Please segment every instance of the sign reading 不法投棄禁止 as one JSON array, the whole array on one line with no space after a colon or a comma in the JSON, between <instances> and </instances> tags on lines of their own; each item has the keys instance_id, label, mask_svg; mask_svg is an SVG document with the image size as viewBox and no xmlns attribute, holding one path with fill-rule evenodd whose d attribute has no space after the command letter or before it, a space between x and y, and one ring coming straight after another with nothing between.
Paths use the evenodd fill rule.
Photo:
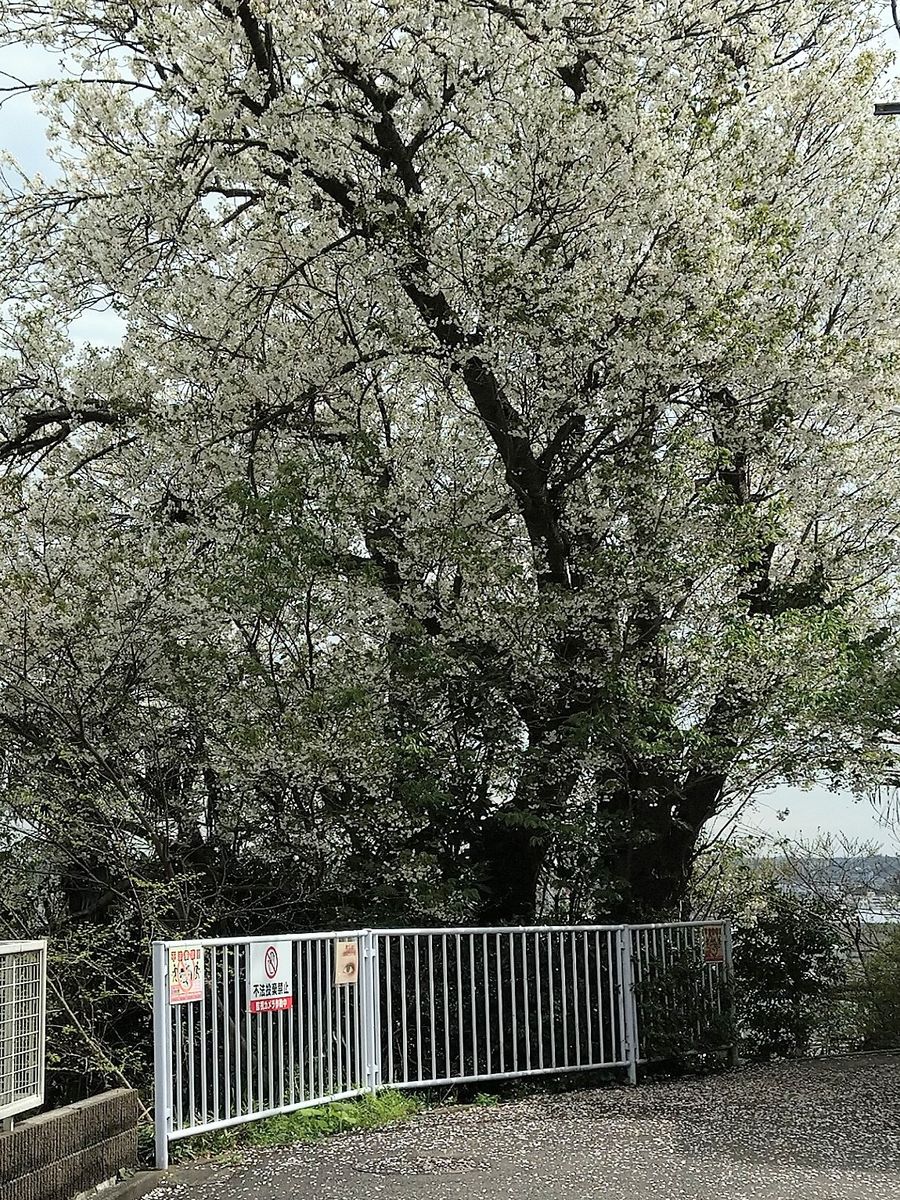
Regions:
<instances>
[{"instance_id":1,"label":"sign reading \u4e0d\u6cd5\u6295\u68c4\u7981\u6b62","mask_svg":"<svg viewBox=\"0 0 900 1200\"><path fill-rule=\"evenodd\" d=\"M357 939L342 939L335 942L335 985L339 986L357 983L359 966L359 944Z\"/></svg>"},{"instance_id":2,"label":"sign reading \u4e0d\u6cd5\u6295\u68c4\u7981\u6b62","mask_svg":"<svg viewBox=\"0 0 900 1200\"><path fill-rule=\"evenodd\" d=\"M293 1005L293 943L289 940L274 940L250 943L249 952L248 993L248 1005L250 1013L262 1013L289 1010Z\"/></svg>"},{"instance_id":3,"label":"sign reading \u4e0d\u6cd5\u6295\u68c4\u7981\u6b62","mask_svg":"<svg viewBox=\"0 0 900 1200\"><path fill-rule=\"evenodd\" d=\"M169 988L169 1004L174 1005L201 1001L203 994L204 970L204 948L199 945L177 945L169 948L168 974Z\"/></svg>"}]
</instances>

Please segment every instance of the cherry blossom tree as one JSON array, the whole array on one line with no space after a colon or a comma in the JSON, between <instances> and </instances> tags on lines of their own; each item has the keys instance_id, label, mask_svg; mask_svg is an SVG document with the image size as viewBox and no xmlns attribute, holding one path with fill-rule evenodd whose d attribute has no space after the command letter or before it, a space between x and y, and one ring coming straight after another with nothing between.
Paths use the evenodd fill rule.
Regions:
<instances>
[{"instance_id":1,"label":"cherry blossom tree","mask_svg":"<svg viewBox=\"0 0 900 1200\"><path fill-rule=\"evenodd\" d=\"M680 901L700 829L727 802L764 784L826 776L863 784L887 767L896 697L897 150L893 128L870 115L887 64L873 43L877 13L849 0L594 2L200 0L163 6L86 0L0 0L3 29L60 49L68 74L39 88L54 124L59 180L24 180L7 168L1 256L4 358L0 371L5 499L2 724L20 795L85 770L91 792L176 876L233 844L270 856L264 835L234 840L249 812L300 863L329 862L359 902L504 920L530 917L543 904L575 914L668 911ZM66 331L76 315L109 304L126 324L121 346L75 352ZM193 863L172 864L171 845L193 845ZM153 804L150 775L166 759Z\"/></svg>"}]
</instances>

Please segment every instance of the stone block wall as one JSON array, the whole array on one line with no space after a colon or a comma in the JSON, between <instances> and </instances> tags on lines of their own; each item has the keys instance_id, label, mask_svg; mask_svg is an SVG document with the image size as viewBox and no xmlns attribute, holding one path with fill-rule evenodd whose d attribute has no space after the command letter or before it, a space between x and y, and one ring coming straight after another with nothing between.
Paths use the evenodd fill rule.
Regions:
<instances>
[{"instance_id":1,"label":"stone block wall","mask_svg":"<svg viewBox=\"0 0 900 1200\"><path fill-rule=\"evenodd\" d=\"M0 1134L0 1200L68 1200L137 1167L137 1129L139 1110L137 1092L120 1088L69 1106L17 1121L12 1131Z\"/></svg>"}]
</instances>

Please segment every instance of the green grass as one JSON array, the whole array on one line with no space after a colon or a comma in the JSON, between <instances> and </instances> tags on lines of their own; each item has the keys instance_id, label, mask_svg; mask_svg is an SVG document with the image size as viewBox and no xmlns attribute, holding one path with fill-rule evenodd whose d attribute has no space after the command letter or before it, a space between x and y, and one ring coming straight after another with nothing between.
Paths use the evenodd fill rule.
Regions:
<instances>
[{"instance_id":1,"label":"green grass","mask_svg":"<svg viewBox=\"0 0 900 1200\"><path fill-rule=\"evenodd\" d=\"M310 1141L356 1129L366 1129L409 1118L423 1108L422 1102L402 1093L386 1089L373 1095L367 1094L357 1099L338 1101L272 1117L174 1143L171 1156L173 1162L194 1159L232 1157L235 1153L247 1148L269 1148Z\"/></svg>"}]
</instances>

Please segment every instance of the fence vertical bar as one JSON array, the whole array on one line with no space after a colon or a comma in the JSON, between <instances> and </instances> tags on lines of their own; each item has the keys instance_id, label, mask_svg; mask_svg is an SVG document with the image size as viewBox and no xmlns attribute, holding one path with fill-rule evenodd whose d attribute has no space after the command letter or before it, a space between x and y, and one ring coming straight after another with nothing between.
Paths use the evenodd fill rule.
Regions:
<instances>
[{"instance_id":1,"label":"fence vertical bar","mask_svg":"<svg viewBox=\"0 0 900 1200\"><path fill-rule=\"evenodd\" d=\"M572 968L573 1000L575 1045L575 1057L576 1065L580 1066L582 1061L580 1018L579 1010L580 1006L579 975L577 956L577 936L573 931L570 935Z\"/></svg>"},{"instance_id":2,"label":"fence vertical bar","mask_svg":"<svg viewBox=\"0 0 900 1200\"><path fill-rule=\"evenodd\" d=\"M366 1052L364 1027L362 1029L362 997L361 992L362 984L356 982L353 1012L353 1042L356 1059L356 1092L366 1092L366 1074L368 1070L368 1062L362 1062L362 1057ZM365 965L366 930L364 930L361 937L362 947L362 959Z\"/></svg>"},{"instance_id":3,"label":"fence vertical bar","mask_svg":"<svg viewBox=\"0 0 900 1200\"><path fill-rule=\"evenodd\" d=\"M253 1063L254 1050L253 1025L251 1018L249 1003L250 963L250 943L245 943L239 960L243 966L244 977L242 986L236 981L240 994L240 1003L243 1007L244 1016L245 1060L245 1073L247 1114L251 1115L254 1110Z\"/></svg>"},{"instance_id":4,"label":"fence vertical bar","mask_svg":"<svg viewBox=\"0 0 900 1200\"><path fill-rule=\"evenodd\" d=\"M208 1044L207 997L207 982L204 970L204 982L201 995L199 1018L200 1032L200 1106L202 1123L206 1124L208 1120L208 1073L207 1058ZM214 1044L214 1051L218 1050L217 1040ZM205 950L201 950L201 955L205 956Z\"/></svg>"},{"instance_id":5,"label":"fence vertical bar","mask_svg":"<svg viewBox=\"0 0 900 1200\"><path fill-rule=\"evenodd\" d=\"M479 1075L478 1054L478 1038L476 992L475 934L469 933L469 959L471 1031L473 1051L473 1063L472 1074Z\"/></svg>"},{"instance_id":6,"label":"fence vertical bar","mask_svg":"<svg viewBox=\"0 0 900 1200\"><path fill-rule=\"evenodd\" d=\"M409 1076L408 1020L407 1015L407 980L406 957L406 934L401 934L399 938L401 1017L401 1044L403 1059L403 1069L402 1082L407 1084Z\"/></svg>"},{"instance_id":7,"label":"fence vertical bar","mask_svg":"<svg viewBox=\"0 0 900 1200\"><path fill-rule=\"evenodd\" d=\"M325 965L324 961L327 957L327 952L322 938L315 938L316 958L315 962L317 1041L318 1046L317 1061L318 1096L326 1096L326 1073L327 1051L331 1043L331 1029L330 1022L326 1030L325 1020L328 1000L331 996L331 990L325 979Z\"/></svg>"},{"instance_id":8,"label":"fence vertical bar","mask_svg":"<svg viewBox=\"0 0 900 1200\"><path fill-rule=\"evenodd\" d=\"M371 1022L370 972L371 966L369 932L365 930L359 933L359 971L357 983L357 1002L356 1007L361 1036L359 1040L357 1071L357 1087L362 1090L369 1090L371 1079L371 1065L372 1059L370 1039ZM363 1061L359 1063L359 1055Z\"/></svg>"},{"instance_id":9,"label":"fence vertical bar","mask_svg":"<svg viewBox=\"0 0 900 1200\"><path fill-rule=\"evenodd\" d=\"M216 947L213 947L211 956L212 962L212 976L210 993L212 1004L212 1023L213 1055L212 1053L213 1119L217 1122L220 1118L219 1089L219 1051L220 1045L219 1026L218 979L218 956Z\"/></svg>"},{"instance_id":10,"label":"fence vertical bar","mask_svg":"<svg viewBox=\"0 0 900 1200\"><path fill-rule=\"evenodd\" d=\"M538 1063L540 1071L544 1069L544 1048L541 969L540 956L540 936L536 931L533 936L535 969L535 987L537 999L537 1025L538 1047Z\"/></svg>"},{"instance_id":11,"label":"fence vertical bar","mask_svg":"<svg viewBox=\"0 0 900 1200\"><path fill-rule=\"evenodd\" d=\"M585 1016L587 1047L587 1060L589 1064L594 1062L593 1041L592 1004L589 939L587 932L584 932L583 937L584 964Z\"/></svg>"},{"instance_id":12,"label":"fence vertical bar","mask_svg":"<svg viewBox=\"0 0 900 1200\"><path fill-rule=\"evenodd\" d=\"M525 1045L526 1071L531 1072L531 1028L530 995L527 958L527 946L526 933L522 932L520 939L522 959L523 1001L523 1016L525 1035Z\"/></svg>"},{"instance_id":13,"label":"fence vertical bar","mask_svg":"<svg viewBox=\"0 0 900 1200\"><path fill-rule=\"evenodd\" d=\"M174 1020L174 1092L171 1113L173 1128L179 1130L184 1127L183 1114L184 1090L183 1065L183 1023L182 1005L177 1005L175 1009Z\"/></svg>"},{"instance_id":14,"label":"fence vertical bar","mask_svg":"<svg viewBox=\"0 0 900 1200\"><path fill-rule=\"evenodd\" d=\"M385 963L385 991L386 1019L385 1024L387 1040L388 1059L387 1072L387 1082L392 1085L396 1082L394 1068L394 1035L392 991L393 985L391 939L390 935L380 935L384 947Z\"/></svg>"},{"instance_id":15,"label":"fence vertical bar","mask_svg":"<svg viewBox=\"0 0 900 1200\"><path fill-rule=\"evenodd\" d=\"M416 1081L421 1083L423 1076L422 1035L421 975L420 948L420 935L417 931L413 936L414 1001L415 1007L416 1053Z\"/></svg>"},{"instance_id":16,"label":"fence vertical bar","mask_svg":"<svg viewBox=\"0 0 900 1200\"><path fill-rule=\"evenodd\" d=\"M427 937L429 993L429 1009L430 1023L429 1036L430 1046L431 1076L432 1080L437 1078L436 1023L435 996L435 984L433 935L429 933Z\"/></svg>"},{"instance_id":17,"label":"fence vertical bar","mask_svg":"<svg viewBox=\"0 0 900 1200\"><path fill-rule=\"evenodd\" d=\"M349 1085L346 1081L349 1077L349 1069L345 1064L346 1055L344 1051L342 1027L343 1013L347 988L343 986L334 988L334 1010L333 1025L330 1031L330 1039L334 1040L335 1067L337 1083L332 1092L344 1091Z\"/></svg>"},{"instance_id":18,"label":"fence vertical bar","mask_svg":"<svg viewBox=\"0 0 900 1200\"><path fill-rule=\"evenodd\" d=\"M463 1032L462 974L461 943L460 933L456 933L455 938L456 976L457 990L456 994L457 1008L457 1028L459 1043L459 1060L460 1066L459 1073L462 1077L465 1073L464 1037Z\"/></svg>"},{"instance_id":19,"label":"fence vertical bar","mask_svg":"<svg viewBox=\"0 0 900 1200\"><path fill-rule=\"evenodd\" d=\"M447 936L445 932L442 936L442 948L441 952L442 960L443 1006L444 1034L444 1073L448 1078L451 1073L450 1026L450 1011L448 981L448 967L447 963L448 949Z\"/></svg>"},{"instance_id":20,"label":"fence vertical bar","mask_svg":"<svg viewBox=\"0 0 900 1200\"><path fill-rule=\"evenodd\" d=\"M39 1044L39 1058L38 1062L39 1082L38 1098L41 1105L45 1103L46 1087L46 1053L47 1031L47 986L49 945L46 939L39 953L40 972L38 1034Z\"/></svg>"},{"instance_id":21,"label":"fence vertical bar","mask_svg":"<svg viewBox=\"0 0 900 1200\"><path fill-rule=\"evenodd\" d=\"M556 1029L555 1001L553 963L553 935L551 931L546 935L547 943L548 1004L550 1016L551 1061L551 1065L554 1069L557 1064Z\"/></svg>"},{"instance_id":22,"label":"fence vertical bar","mask_svg":"<svg viewBox=\"0 0 900 1200\"><path fill-rule=\"evenodd\" d=\"M503 991L503 977L500 933L496 933L495 939L498 1003L499 1049L500 1067L500 1073L505 1073L506 1056L505 1047L506 1041L505 1037Z\"/></svg>"},{"instance_id":23,"label":"fence vertical bar","mask_svg":"<svg viewBox=\"0 0 900 1200\"><path fill-rule=\"evenodd\" d=\"M732 1040L729 1050L729 1066L738 1067L740 1060L738 1034L736 1020L736 1001L733 956L733 935L732 924L730 920L724 920L723 925L723 934L725 965L725 985L727 989L728 1005L728 1011L732 1034Z\"/></svg>"},{"instance_id":24,"label":"fence vertical bar","mask_svg":"<svg viewBox=\"0 0 900 1200\"><path fill-rule=\"evenodd\" d=\"M238 948L235 944L232 955L232 982L234 1042L234 1071L236 1116L241 1116L243 1112L242 1069L241 1056L241 1040L238 955ZM248 1099L248 1112L251 1105ZM227 958L227 947L224 953Z\"/></svg>"},{"instance_id":25,"label":"fence vertical bar","mask_svg":"<svg viewBox=\"0 0 900 1200\"><path fill-rule=\"evenodd\" d=\"M515 967L515 941L513 933L508 933L506 937L509 950L510 962L511 1008L512 1047L513 1063L513 1071L518 1073L518 1012L517 985Z\"/></svg>"},{"instance_id":26,"label":"fence vertical bar","mask_svg":"<svg viewBox=\"0 0 900 1200\"><path fill-rule=\"evenodd\" d=\"M379 1026L376 987L377 953L375 935L369 930L366 935L366 959L367 963L365 1028L367 1038L366 1061L366 1087L374 1095L378 1086L377 1055L376 1045L378 1040L378 1030Z\"/></svg>"},{"instance_id":27,"label":"fence vertical bar","mask_svg":"<svg viewBox=\"0 0 900 1200\"><path fill-rule=\"evenodd\" d=\"M157 1169L165 1171L168 1167L168 1132L170 1105L169 1089L170 1071L170 1060L169 1009L167 991L167 948L164 942L154 941L152 947L153 1012L154 1048L154 1100L155 1160Z\"/></svg>"},{"instance_id":28,"label":"fence vertical bar","mask_svg":"<svg viewBox=\"0 0 900 1200\"><path fill-rule=\"evenodd\" d=\"M373 1069L374 1091L382 1085L381 1008L380 1004L381 988L381 941L379 935L375 932L370 933L372 953L372 1020L373 1042Z\"/></svg>"},{"instance_id":29,"label":"fence vertical bar","mask_svg":"<svg viewBox=\"0 0 900 1200\"><path fill-rule=\"evenodd\" d=\"M323 947L323 954L325 970L325 983L327 1042L327 1094L332 1095L336 1092L334 1077L334 1053L335 1047L334 1024L334 1000L335 984L334 961L334 946L330 944Z\"/></svg>"},{"instance_id":30,"label":"fence vertical bar","mask_svg":"<svg viewBox=\"0 0 900 1200\"><path fill-rule=\"evenodd\" d=\"M620 971L623 1023L623 1038L626 1056L629 1083L634 1086L637 1082L638 1032L637 1007L632 964L632 949L633 933L630 926L623 926L618 934L620 961Z\"/></svg>"},{"instance_id":31,"label":"fence vertical bar","mask_svg":"<svg viewBox=\"0 0 900 1200\"><path fill-rule=\"evenodd\" d=\"M487 1073L492 1074L492 1047L490 1009L490 994L488 960L488 948L487 933L482 933L482 965L485 1032Z\"/></svg>"},{"instance_id":32,"label":"fence vertical bar","mask_svg":"<svg viewBox=\"0 0 900 1200\"><path fill-rule=\"evenodd\" d=\"M560 971L560 987L562 1007L563 1062L564 1067L569 1067L569 1049L568 998L568 987L565 956L564 934L561 930L558 936Z\"/></svg>"}]
</instances>

